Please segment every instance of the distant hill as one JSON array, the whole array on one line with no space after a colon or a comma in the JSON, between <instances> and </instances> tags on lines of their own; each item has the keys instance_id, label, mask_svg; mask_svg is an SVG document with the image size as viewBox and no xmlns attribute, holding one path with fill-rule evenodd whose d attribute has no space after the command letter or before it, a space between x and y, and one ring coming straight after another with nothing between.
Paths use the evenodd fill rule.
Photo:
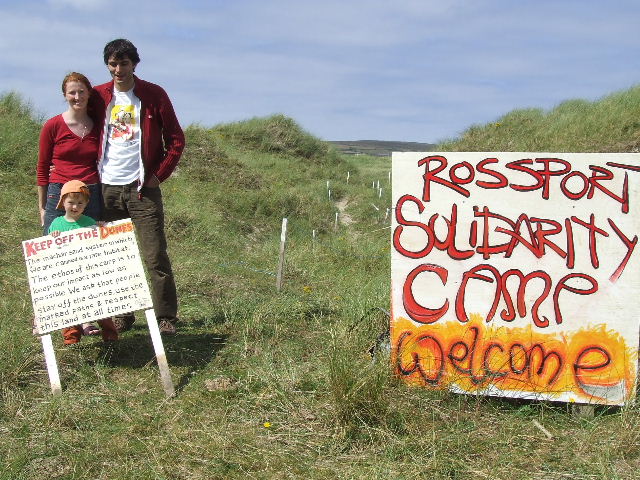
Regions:
<instances>
[{"instance_id":1,"label":"distant hill","mask_svg":"<svg viewBox=\"0 0 640 480\"><path fill-rule=\"evenodd\" d=\"M356 141L329 141L340 153L347 154L358 155L363 154L375 156L389 156L392 152L423 151L431 151L435 146L434 144L414 142L386 141L370 140L360 140Z\"/></svg>"}]
</instances>

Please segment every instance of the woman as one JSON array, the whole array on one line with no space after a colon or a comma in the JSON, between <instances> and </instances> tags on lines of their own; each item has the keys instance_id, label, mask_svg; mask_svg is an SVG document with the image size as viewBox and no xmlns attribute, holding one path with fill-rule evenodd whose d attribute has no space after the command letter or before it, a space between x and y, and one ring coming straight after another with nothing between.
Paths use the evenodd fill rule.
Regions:
<instances>
[{"instance_id":1,"label":"woman","mask_svg":"<svg viewBox=\"0 0 640 480\"><path fill-rule=\"evenodd\" d=\"M43 126L40 136L37 170L38 202L43 235L47 235L51 222L57 217L64 215L66 211L57 208L63 184L71 180L80 180L88 186L91 194L84 214L97 221L101 219L102 197L97 168L97 159L100 133L98 126L89 115L87 107L92 88L86 76L75 71L65 76L62 83L62 92L68 107L66 111L49 119ZM84 335L96 335L100 333L99 329L89 323L84 323L82 327Z\"/></svg>"},{"instance_id":2,"label":"woman","mask_svg":"<svg viewBox=\"0 0 640 480\"><path fill-rule=\"evenodd\" d=\"M37 171L38 201L40 216L40 222L43 227L43 236L48 233L49 226L56 217L64 215L64 211L56 208L60 195L61 186L69 180L79 180L88 185L91 193L90 201L85 211L86 215L96 220L100 220L102 199L97 168L97 159L100 133L98 126L89 115L87 108L92 87L86 76L75 71L65 76L62 83L62 91L68 106L66 111L49 119L44 125L40 137Z\"/></svg>"}]
</instances>

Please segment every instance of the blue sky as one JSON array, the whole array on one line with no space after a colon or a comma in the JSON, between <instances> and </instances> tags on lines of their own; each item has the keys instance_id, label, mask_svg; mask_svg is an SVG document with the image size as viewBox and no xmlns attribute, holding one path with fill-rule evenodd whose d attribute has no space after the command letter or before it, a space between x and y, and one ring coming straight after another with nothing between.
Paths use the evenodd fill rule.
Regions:
<instances>
[{"instance_id":1,"label":"blue sky","mask_svg":"<svg viewBox=\"0 0 640 480\"><path fill-rule=\"evenodd\" d=\"M143 0L121 3L103 0L0 0L0 52L0 91L17 90L41 115L49 117L66 109L59 86L65 73L80 70L96 84L109 80L101 52L105 43L117 37L129 38L137 46L142 59L136 74L166 88L184 127L192 123L208 126L278 113L292 117L308 132L327 140L352 140L367 139L432 142L457 136L469 126L489 122L514 109L536 107L548 109L569 98L595 99L640 83L640 1L582 0L395 0L325 0L321 1L289 0L183 1Z\"/></svg>"}]
</instances>

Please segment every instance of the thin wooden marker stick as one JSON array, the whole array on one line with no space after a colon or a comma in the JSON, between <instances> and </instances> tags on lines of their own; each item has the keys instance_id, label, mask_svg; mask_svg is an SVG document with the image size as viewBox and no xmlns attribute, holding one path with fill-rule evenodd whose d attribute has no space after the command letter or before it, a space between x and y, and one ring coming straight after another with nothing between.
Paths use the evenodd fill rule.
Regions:
<instances>
[{"instance_id":1,"label":"thin wooden marker stick","mask_svg":"<svg viewBox=\"0 0 640 480\"><path fill-rule=\"evenodd\" d=\"M391 171L389 171L388 174L388 182L390 186L391 183Z\"/></svg>"},{"instance_id":2,"label":"thin wooden marker stick","mask_svg":"<svg viewBox=\"0 0 640 480\"><path fill-rule=\"evenodd\" d=\"M339 212L337 212L335 213L334 230L337 231L338 229L338 222Z\"/></svg>"},{"instance_id":3,"label":"thin wooden marker stick","mask_svg":"<svg viewBox=\"0 0 640 480\"><path fill-rule=\"evenodd\" d=\"M350 170L349 172L348 170L347 175L346 183L349 184L350 174Z\"/></svg>"},{"instance_id":4,"label":"thin wooden marker stick","mask_svg":"<svg viewBox=\"0 0 640 480\"><path fill-rule=\"evenodd\" d=\"M175 394L174 386L172 381L168 364L155 313L153 309L147 309L145 313L158 365L160 372L161 381L166 397L173 397Z\"/></svg>"},{"instance_id":5,"label":"thin wooden marker stick","mask_svg":"<svg viewBox=\"0 0 640 480\"><path fill-rule=\"evenodd\" d=\"M549 439L553 439L553 435L536 420L534 419L533 418L532 422L536 428L537 428Z\"/></svg>"},{"instance_id":6,"label":"thin wooden marker stick","mask_svg":"<svg viewBox=\"0 0 640 480\"><path fill-rule=\"evenodd\" d=\"M330 183L327 179L326 184L327 191L328 189L329 191Z\"/></svg>"},{"instance_id":7,"label":"thin wooden marker stick","mask_svg":"<svg viewBox=\"0 0 640 480\"><path fill-rule=\"evenodd\" d=\"M54 395L61 395L62 392L59 374L51 337L51 334L41 335L41 340L45 357L46 364L53 396Z\"/></svg>"},{"instance_id":8,"label":"thin wooden marker stick","mask_svg":"<svg viewBox=\"0 0 640 480\"><path fill-rule=\"evenodd\" d=\"M276 279L276 283L277 291L281 291L282 286L283 274L284 263L285 257L285 250L287 227L287 218L283 218L282 222L281 235L281 239L279 257L279 261Z\"/></svg>"},{"instance_id":9,"label":"thin wooden marker stick","mask_svg":"<svg viewBox=\"0 0 640 480\"><path fill-rule=\"evenodd\" d=\"M386 210L385 217L385 221L387 220L389 215L390 210L388 207Z\"/></svg>"},{"instance_id":10,"label":"thin wooden marker stick","mask_svg":"<svg viewBox=\"0 0 640 480\"><path fill-rule=\"evenodd\" d=\"M331 191L329 188L328 193L328 197L330 201L331 199Z\"/></svg>"},{"instance_id":11,"label":"thin wooden marker stick","mask_svg":"<svg viewBox=\"0 0 640 480\"><path fill-rule=\"evenodd\" d=\"M383 189L381 188L380 188L378 193L379 193L378 197L381 198Z\"/></svg>"}]
</instances>

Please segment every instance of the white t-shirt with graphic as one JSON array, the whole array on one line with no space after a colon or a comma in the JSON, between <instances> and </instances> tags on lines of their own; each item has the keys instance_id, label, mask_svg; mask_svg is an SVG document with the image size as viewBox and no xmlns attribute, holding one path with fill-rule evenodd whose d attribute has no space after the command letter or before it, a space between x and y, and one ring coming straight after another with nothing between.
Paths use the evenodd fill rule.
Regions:
<instances>
[{"instance_id":1,"label":"white t-shirt with graphic","mask_svg":"<svg viewBox=\"0 0 640 480\"><path fill-rule=\"evenodd\" d=\"M141 177L142 164L140 150L140 125L139 118L141 100L133 94L133 89L125 92L121 92L114 89L114 98L107 112L107 138L100 176L103 183L114 185L125 185L133 182Z\"/></svg>"}]
</instances>

